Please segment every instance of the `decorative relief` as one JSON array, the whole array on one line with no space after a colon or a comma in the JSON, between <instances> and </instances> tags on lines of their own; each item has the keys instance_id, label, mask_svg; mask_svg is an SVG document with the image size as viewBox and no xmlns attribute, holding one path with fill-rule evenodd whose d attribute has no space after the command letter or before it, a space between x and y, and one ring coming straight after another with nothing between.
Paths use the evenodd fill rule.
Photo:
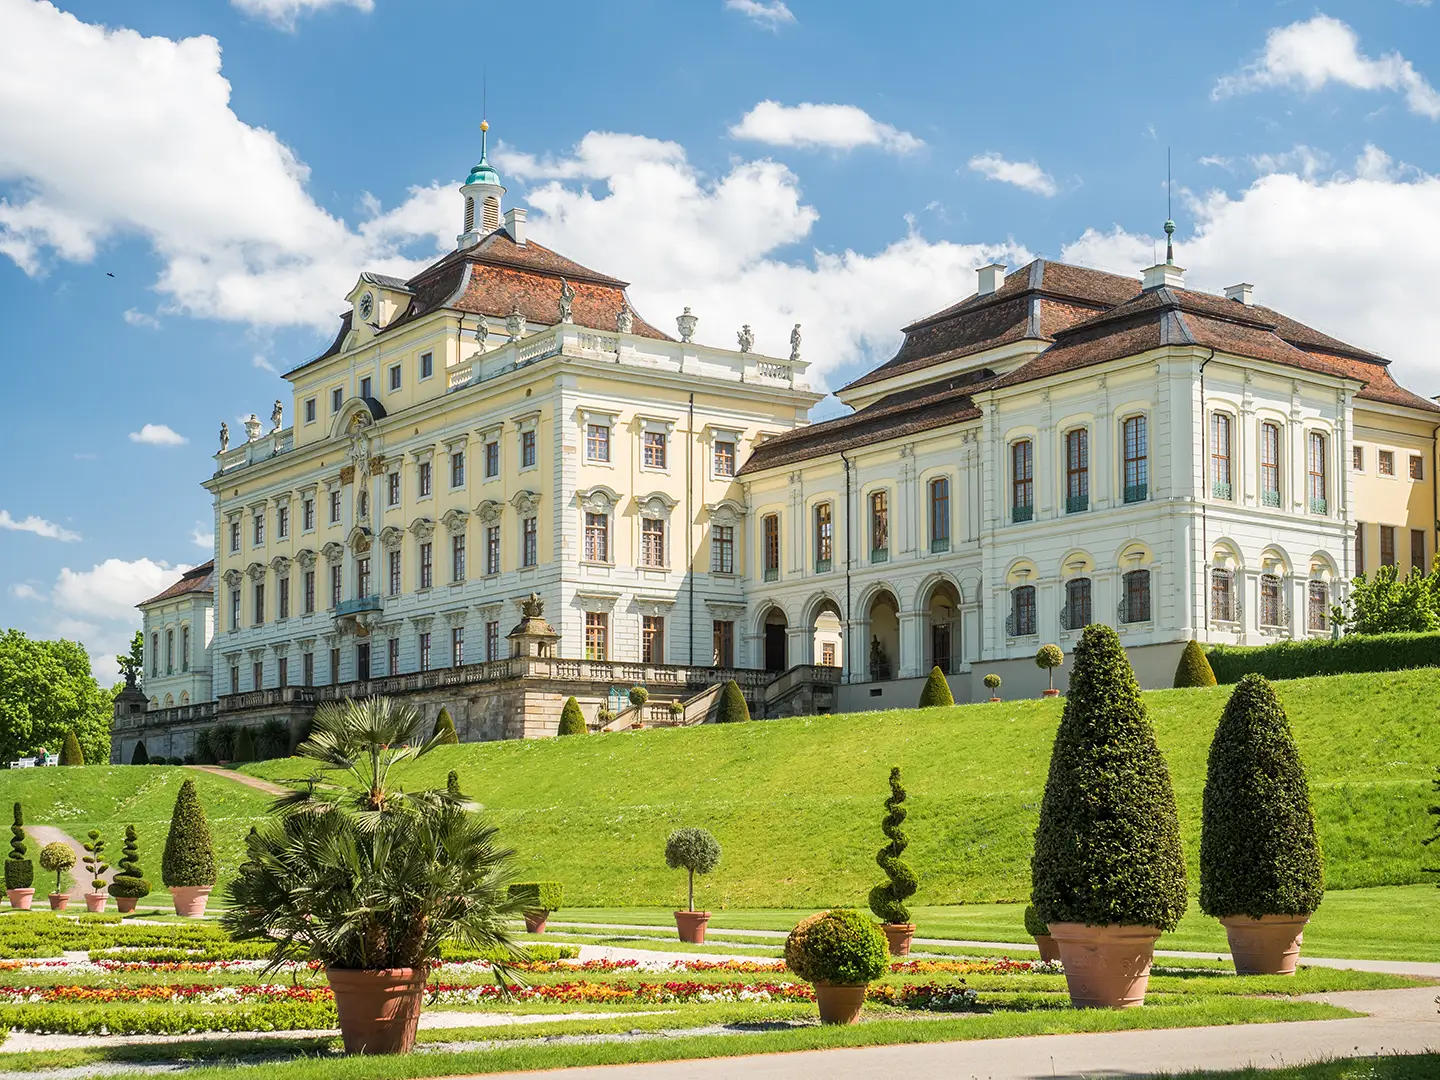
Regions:
<instances>
[{"instance_id":1,"label":"decorative relief","mask_svg":"<svg viewBox=\"0 0 1440 1080\"><path fill-rule=\"evenodd\" d=\"M755 337L750 324L744 324L737 335L737 339L740 353L749 353L753 347L755 341Z\"/></svg>"},{"instance_id":2,"label":"decorative relief","mask_svg":"<svg viewBox=\"0 0 1440 1080\"><path fill-rule=\"evenodd\" d=\"M744 508L734 501L728 499L712 504L707 504L706 509L713 524L724 526L733 526L739 524L744 514Z\"/></svg>"},{"instance_id":3,"label":"decorative relief","mask_svg":"<svg viewBox=\"0 0 1440 1080\"><path fill-rule=\"evenodd\" d=\"M404 536L404 531L398 527L391 525L383 529L379 535L379 540L383 548L388 551L396 550L401 546Z\"/></svg>"},{"instance_id":4,"label":"decorative relief","mask_svg":"<svg viewBox=\"0 0 1440 1080\"><path fill-rule=\"evenodd\" d=\"M664 492L655 492L635 499L643 514L652 517L667 517L678 504L676 500Z\"/></svg>"},{"instance_id":5,"label":"decorative relief","mask_svg":"<svg viewBox=\"0 0 1440 1080\"><path fill-rule=\"evenodd\" d=\"M476 515L483 524L490 525L500 522L504 509L504 504L492 499L488 499L481 502L476 508Z\"/></svg>"},{"instance_id":6,"label":"decorative relief","mask_svg":"<svg viewBox=\"0 0 1440 1080\"><path fill-rule=\"evenodd\" d=\"M418 538L422 540L428 540L434 535L435 527L435 523L430 518L420 517L414 520L409 527L411 533Z\"/></svg>"},{"instance_id":7,"label":"decorative relief","mask_svg":"<svg viewBox=\"0 0 1440 1080\"><path fill-rule=\"evenodd\" d=\"M265 565L257 562L248 566L246 572L253 582L262 582L265 580L267 569Z\"/></svg>"},{"instance_id":8,"label":"decorative relief","mask_svg":"<svg viewBox=\"0 0 1440 1080\"><path fill-rule=\"evenodd\" d=\"M316 563L316 553L310 549L303 549L295 554L295 561L305 570L313 569Z\"/></svg>"},{"instance_id":9,"label":"decorative relief","mask_svg":"<svg viewBox=\"0 0 1440 1080\"><path fill-rule=\"evenodd\" d=\"M433 616L427 615L411 616L409 621L415 628L417 632L425 632L429 631L433 623Z\"/></svg>"},{"instance_id":10,"label":"decorative relief","mask_svg":"<svg viewBox=\"0 0 1440 1080\"><path fill-rule=\"evenodd\" d=\"M617 316L617 332L624 334L628 334L632 333L634 319L633 312L628 304L628 300L624 300Z\"/></svg>"},{"instance_id":11,"label":"decorative relief","mask_svg":"<svg viewBox=\"0 0 1440 1080\"><path fill-rule=\"evenodd\" d=\"M270 567L278 574L283 574L289 570L291 561L289 558L283 555L278 555L270 561Z\"/></svg>"},{"instance_id":12,"label":"decorative relief","mask_svg":"<svg viewBox=\"0 0 1440 1080\"><path fill-rule=\"evenodd\" d=\"M467 609L463 609L452 610L444 612L443 615L448 625L452 628L457 628L463 626L466 622L468 614Z\"/></svg>"},{"instance_id":13,"label":"decorative relief","mask_svg":"<svg viewBox=\"0 0 1440 1080\"><path fill-rule=\"evenodd\" d=\"M277 657L283 657L287 655L290 643L288 641L272 644L271 649Z\"/></svg>"},{"instance_id":14,"label":"decorative relief","mask_svg":"<svg viewBox=\"0 0 1440 1080\"><path fill-rule=\"evenodd\" d=\"M512 309L505 321L505 325L509 341L513 343L519 341L525 329L526 321L519 309L518 304L512 304Z\"/></svg>"},{"instance_id":15,"label":"decorative relief","mask_svg":"<svg viewBox=\"0 0 1440 1080\"><path fill-rule=\"evenodd\" d=\"M347 540L348 546L357 554L364 554L369 552L372 542L372 536L368 529L361 527L356 527L351 532ZM329 553L329 545L326 546L327 558Z\"/></svg>"},{"instance_id":16,"label":"decorative relief","mask_svg":"<svg viewBox=\"0 0 1440 1080\"><path fill-rule=\"evenodd\" d=\"M677 329L682 343L691 343L699 320L692 312L691 307L687 305L683 310L682 314L676 318Z\"/></svg>"},{"instance_id":17,"label":"decorative relief","mask_svg":"<svg viewBox=\"0 0 1440 1080\"><path fill-rule=\"evenodd\" d=\"M223 578L227 585L233 588L237 586L241 583L243 576L242 571L237 568L232 568L224 572Z\"/></svg>"},{"instance_id":18,"label":"decorative relief","mask_svg":"<svg viewBox=\"0 0 1440 1080\"><path fill-rule=\"evenodd\" d=\"M339 475L339 481L342 486L352 484L355 479L355 465L346 465L341 467Z\"/></svg>"},{"instance_id":19,"label":"decorative relief","mask_svg":"<svg viewBox=\"0 0 1440 1080\"><path fill-rule=\"evenodd\" d=\"M609 513L619 502L619 494L609 488L604 486L599 486L577 493L577 498L582 509L590 513Z\"/></svg>"},{"instance_id":20,"label":"decorative relief","mask_svg":"<svg viewBox=\"0 0 1440 1080\"><path fill-rule=\"evenodd\" d=\"M332 565L341 562L344 554L344 546L337 542L331 541L322 547L322 552L328 564Z\"/></svg>"},{"instance_id":21,"label":"decorative relief","mask_svg":"<svg viewBox=\"0 0 1440 1080\"><path fill-rule=\"evenodd\" d=\"M468 524L469 511L451 507L442 517L441 521L450 535L460 535L464 533Z\"/></svg>"},{"instance_id":22,"label":"decorative relief","mask_svg":"<svg viewBox=\"0 0 1440 1080\"><path fill-rule=\"evenodd\" d=\"M514 496L511 502L515 509L522 515L529 515L535 513L539 508L541 497L539 493L528 490L522 490Z\"/></svg>"},{"instance_id":23,"label":"decorative relief","mask_svg":"<svg viewBox=\"0 0 1440 1080\"><path fill-rule=\"evenodd\" d=\"M575 291L566 279L562 277L562 284L558 302L559 314L559 323L567 324L572 322L572 316L573 302L576 295Z\"/></svg>"}]
</instances>

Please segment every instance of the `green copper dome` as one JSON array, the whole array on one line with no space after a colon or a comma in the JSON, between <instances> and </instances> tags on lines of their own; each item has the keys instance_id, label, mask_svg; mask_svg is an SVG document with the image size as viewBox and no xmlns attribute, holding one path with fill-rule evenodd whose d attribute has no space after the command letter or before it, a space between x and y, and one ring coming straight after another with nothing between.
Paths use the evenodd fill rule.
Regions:
<instances>
[{"instance_id":1,"label":"green copper dome","mask_svg":"<svg viewBox=\"0 0 1440 1080\"><path fill-rule=\"evenodd\" d=\"M471 170L465 182L467 185L480 183L500 185L500 178L498 173L482 155L481 160Z\"/></svg>"}]
</instances>

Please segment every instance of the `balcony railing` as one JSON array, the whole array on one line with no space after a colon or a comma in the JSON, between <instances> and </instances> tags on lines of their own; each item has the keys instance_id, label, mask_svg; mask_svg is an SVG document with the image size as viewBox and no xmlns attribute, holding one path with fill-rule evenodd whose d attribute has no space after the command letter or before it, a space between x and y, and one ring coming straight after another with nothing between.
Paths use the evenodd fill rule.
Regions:
<instances>
[{"instance_id":1,"label":"balcony railing","mask_svg":"<svg viewBox=\"0 0 1440 1080\"><path fill-rule=\"evenodd\" d=\"M930 547L931 553L940 553L949 552L951 548L949 537L942 538L932 538Z\"/></svg>"},{"instance_id":2,"label":"balcony railing","mask_svg":"<svg viewBox=\"0 0 1440 1080\"><path fill-rule=\"evenodd\" d=\"M1146 501L1148 497L1148 484L1143 482L1135 484L1126 484L1124 492L1124 503L1128 504Z\"/></svg>"},{"instance_id":3,"label":"balcony railing","mask_svg":"<svg viewBox=\"0 0 1440 1080\"><path fill-rule=\"evenodd\" d=\"M1328 504L1326 499L1322 497L1313 497L1309 500L1310 512L1314 514L1323 515L1328 514Z\"/></svg>"},{"instance_id":4,"label":"balcony railing","mask_svg":"<svg viewBox=\"0 0 1440 1080\"><path fill-rule=\"evenodd\" d=\"M1278 508L1282 504L1279 490L1264 490L1262 493L1262 505L1267 507Z\"/></svg>"},{"instance_id":5,"label":"balcony railing","mask_svg":"<svg viewBox=\"0 0 1440 1080\"><path fill-rule=\"evenodd\" d=\"M1037 634L1037 630L1033 616L1028 616L1024 618L1018 618L1013 612L1006 617L1005 626L1007 636L1012 638L1033 636Z\"/></svg>"},{"instance_id":6,"label":"balcony railing","mask_svg":"<svg viewBox=\"0 0 1440 1080\"><path fill-rule=\"evenodd\" d=\"M833 568L833 560L830 558L817 558L815 561L815 573L829 573Z\"/></svg>"},{"instance_id":7,"label":"balcony railing","mask_svg":"<svg viewBox=\"0 0 1440 1080\"><path fill-rule=\"evenodd\" d=\"M1229 482L1215 481L1212 485L1212 496L1217 499L1228 500L1232 499L1232 486Z\"/></svg>"},{"instance_id":8,"label":"balcony railing","mask_svg":"<svg viewBox=\"0 0 1440 1080\"><path fill-rule=\"evenodd\" d=\"M771 582L778 581L780 575L778 567L768 567L764 569L763 575L764 581Z\"/></svg>"},{"instance_id":9,"label":"balcony railing","mask_svg":"<svg viewBox=\"0 0 1440 1080\"><path fill-rule=\"evenodd\" d=\"M889 562L889 552L888 548L878 548L872 550L870 556L870 562L873 564L879 564Z\"/></svg>"},{"instance_id":10,"label":"balcony railing","mask_svg":"<svg viewBox=\"0 0 1440 1080\"><path fill-rule=\"evenodd\" d=\"M357 614L363 612L381 611L383 607L382 598L378 595L370 595L341 601L334 609L336 618Z\"/></svg>"},{"instance_id":11,"label":"balcony railing","mask_svg":"<svg viewBox=\"0 0 1440 1080\"><path fill-rule=\"evenodd\" d=\"M1033 519L1034 513L1034 505L1012 506L1012 523L1019 523L1028 522Z\"/></svg>"},{"instance_id":12,"label":"balcony railing","mask_svg":"<svg viewBox=\"0 0 1440 1080\"><path fill-rule=\"evenodd\" d=\"M1074 495L1067 496L1066 503L1066 513L1069 514L1085 512L1089 509L1088 494Z\"/></svg>"}]
</instances>

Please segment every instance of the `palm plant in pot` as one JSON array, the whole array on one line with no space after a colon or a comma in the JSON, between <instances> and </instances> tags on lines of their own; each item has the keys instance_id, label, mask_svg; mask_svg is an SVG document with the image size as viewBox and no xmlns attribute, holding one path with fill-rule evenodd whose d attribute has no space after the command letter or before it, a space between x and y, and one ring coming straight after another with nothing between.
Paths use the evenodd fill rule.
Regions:
<instances>
[{"instance_id":1,"label":"palm plant in pot","mask_svg":"<svg viewBox=\"0 0 1440 1080\"><path fill-rule=\"evenodd\" d=\"M796 925L786 940L785 958L788 969L813 985L822 1024L849 1024L855 1022L862 1008L869 983L881 977L889 969L885 935L874 921L856 909L833 909L810 916Z\"/></svg>"},{"instance_id":2,"label":"palm plant in pot","mask_svg":"<svg viewBox=\"0 0 1440 1080\"><path fill-rule=\"evenodd\" d=\"M869 907L881 922L891 955L900 956L908 955L916 927L910 920L910 912L903 902L917 891L918 884L915 874L901 858L908 845L908 839L901 826L909 814L903 805L907 796L901 782L899 766L891 768L889 779L891 793L885 802L886 813L882 821L882 830L889 841L877 852L876 861L890 880L874 887L869 894Z\"/></svg>"},{"instance_id":3,"label":"palm plant in pot","mask_svg":"<svg viewBox=\"0 0 1440 1080\"><path fill-rule=\"evenodd\" d=\"M144 877L139 861L137 832L135 825L127 825L123 849L117 872L108 889L109 894L116 898L117 909L123 914L134 912L139 899L149 895L151 885Z\"/></svg>"},{"instance_id":4,"label":"palm plant in pot","mask_svg":"<svg viewBox=\"0 0 1440 1080\"><path fill-rule=\"evenodd\" d=\"M1323 861L1304 769L1285 712L1269 683L1260 675L1244 675L1230 696L1211 745L1203 800L1200 863L1200 909L1224 923L1237 973L1291 975L1295 972L1305 926L1324 895Z\"/></svg>"},{"instance_id":5,"label":"palm plant in pot","mask_svg":"<svg viewBox=\"0 0 1440 1080\"><path fill-rule=\"evenodd\" d=\"M697 912L694 908L694 879L696 874L707 874L717 866L721 856L720 844L709 831L702 828L687 827L673 831L667 839L665 853L666 865L672 869L682 868L688 871L688 901L686 910L674 912L679 938L682 942L703 943L705 932L711 913L707 911Z\"/></svg>"},{"instance_id":6,"label":"palm plant in pot","mask_svg":"<svg viewBox=\"0 0 1440 1080\"><path fill-rule=\"evenodd\" d=\"M209 827L193 781L187 778L182 784L176 800L162 858L162 882L170 890L176 914L187 917L203 916L217 873Z\"/></svg>"},{"instance_id":7,"label":"palm plant in pot","mask_svg":"<svg viewBox=\"0 0 1440 1080\"><path fill-rule=\"evenodd\" d=\"M77 864L74 850L66 842L56 841L45 846L40 853L39 862L42 869L56 874L56 882L55 891L48 896L51 910L58 911L66 910L70 898L68 893L61 890L62 875Z\"/></svg>"},{"instance_id":8,"label":"palm plant in pot","mask_svg":"<svg viewBox=\"0 0 1440 1080\"><path fill-rule=\"evenodd\" d=\"M221 922L233 938L270 944L269 971L291 961L323 965L334 993L342 1038L348 1053L403 1053L413 1049L427 976L445 944L454 942L489 955L519 957L506 926L525 906L508 896L511 851L499 846L497 831L482 818L473 802L444 790L402 791L395 770L442 745L441 737L424 738L419 711L390 698L322 704L296 755L314 765L313 774L275 802L272 812L247 838L247 857L226 893L231 905ZM497 982L505 988L510 971L502 959L493 965Z\"/></svg>"},{"instance_id":9,"label":"palm plant in pot","mask_svg":"<svg viewBox=\"0 0 1440 1080\"><path fill-rule=\"evenodd\" d=\"M83 862L85 870L91 881L91 891L84 893L87 911L97 913L104 910L108 896L106 889L107 883L103 876L109 868L109 864L104 860L105 843L101 834L98 830L93 829L88 832L88 840L81 845L84 851Z\"/></svg>"},{"instance_id":10,"label":"palm plant in pot","mask_svg":"<svg viewBox=\"0 0 1440 1080\"><path fill-rule=\"evenodd\" d=\"M30 910L34 893L33 885L34 865L26 856L26 839L23 823L22 803L14 802L13 813L12 836L9 853L5 861L4 873L7 896L12 907L18 910Z\"/></svg>"},{"instance_id":11,"label":"palm plant in pot","mask_svg":"<svg viewBox=\"0 0 1440 1080\"><path fill-rule=\"evenodd\" d=\"M1087 627L1076 649L1068 693L1054 745L1036 833L1032 867L1032 902L1059 946L1072 1002L1078 1006L1124 1007L1143 1004L1155 942L1163 930L1173 930L1186 910L1187 884L1173 789L1133 672L1115 630L1101 623Z\"/></svg>"}]
</instances>

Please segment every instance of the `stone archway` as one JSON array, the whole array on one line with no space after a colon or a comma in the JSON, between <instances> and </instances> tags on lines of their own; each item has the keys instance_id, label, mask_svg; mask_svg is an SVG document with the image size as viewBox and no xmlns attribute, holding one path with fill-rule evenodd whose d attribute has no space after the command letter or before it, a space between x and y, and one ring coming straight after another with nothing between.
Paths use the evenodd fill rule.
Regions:
<instances>
[{"instance_id":1,"label":"stone archway","mask_svg":"<svg viewBox=\"0 0 1440 1080\"><path fill-rule=\"evenodd\" d=\"M768 672L777 674L785 671L789 667L788 644L788 620L783 610L772 606L766 612L761 623L762 643L762 656L764 669Z\"/></svg>"},{"instance_id":2,"label":"stone archway","mask_svg":"<svg viewBox=\"0 0 1440 1080\"><path fill-rule=\"evenodd\" d=\"M883 681L896 678L901 666L899 603L894 593L887 588L882 588L873 595L867 609L867 621L870 632L870 640L867 647L865 674L870 681Z\"/></svg>"},{"instance_id":3,"label":"stone archway","mask_svg":"<svg viewBox=\"0 0 1440 1080\"><path fill-rule=\"evenodd\" d=\"M961 597L957 586L948 579L942 578L934 583L922 597L921 608L924 620L924 672L928 673L933 667L939 667L944 674L954 674L961 664Z\"/></svg>"},{"instance_id":4,"label":"stone archway","mask_svg":"<svg viewBox=\"0 0 1440 1080\"><path fill-rule=\"evenodd\" d=\"M843 617L838 602L827 594L820 596L811 602L806 613L804 631L809 639L811 663L817 666L841 667L845 662Z\"/></svg>"}]
</instances>

